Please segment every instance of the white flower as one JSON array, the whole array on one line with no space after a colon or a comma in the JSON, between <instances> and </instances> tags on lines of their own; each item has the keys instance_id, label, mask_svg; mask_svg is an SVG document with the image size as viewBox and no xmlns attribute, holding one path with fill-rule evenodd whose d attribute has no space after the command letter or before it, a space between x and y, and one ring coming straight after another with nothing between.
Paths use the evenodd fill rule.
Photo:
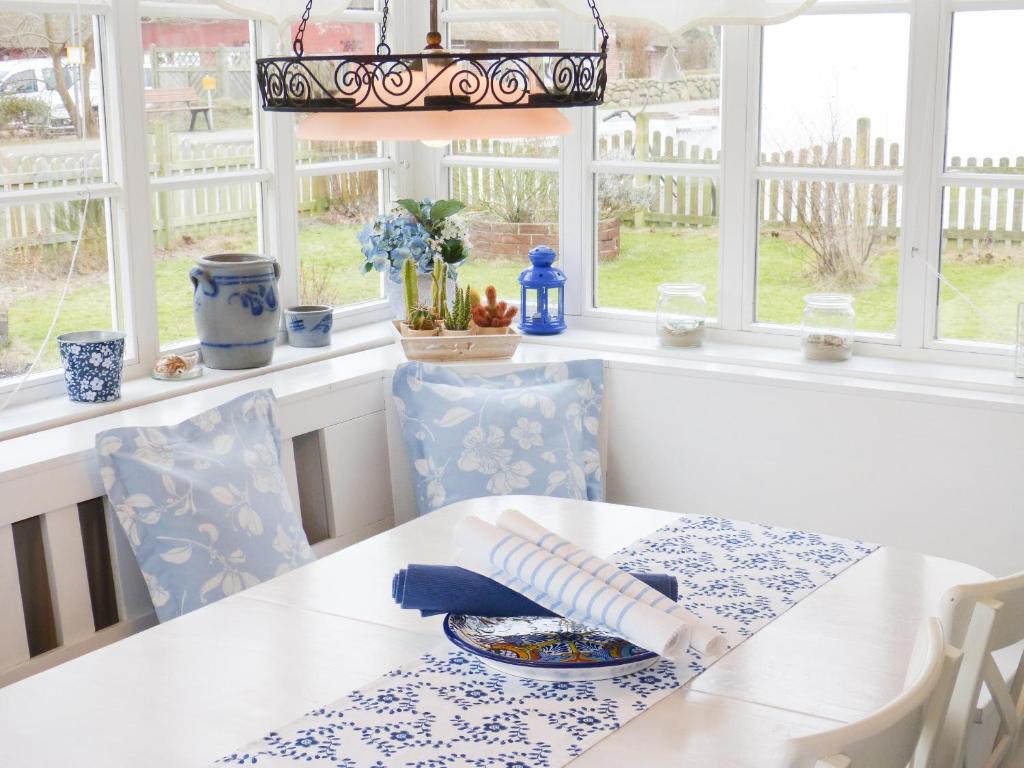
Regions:
<instances>
[{"instance_id":1,"label":"white flower","mask_svg":"<svg viewBox=\"0 0 1024 768\"><path fill-rule=\"evenodd\" d=\"M458 462L458 467L464 471L477 471L483 474L492 475L502 469L512 457L512 449L502 448L504 441L504 432L501 428L494 426L490 427L485 438L482 427L473 427L463 440L463 451Z\"/></svg>"},{"instance_id":2,"label":"white flower","mask_svg":"<svg viewBox=\"0 0 1024 768\"><path fill-rule=\"evenodd\" d=\"M251 471L254 486L260 493L281 493L282 487L282 476L275 451L266 444L258 444L246 449L243 454L244 461Z\"/></svg>"},{"instance_id":3,"label":"white flower","mask_svg":"<svg viewBox=\"0 0 1024 768\"><path fill-rule=\"evenodd\" d=\"M93 352L90 357L90 364L94 367L99 367L103 361L103 356L98 352Z\"/></svg>"},{"instance_id":4,"label":"white flower","mask_svg":"<svg viewBox=\"0 0 1024 768\"><path fill-rule=\"evenodd\" d=\"M102 390L104 384L102 379L98 378L93 378L90 383L91 390L98 391Z\"/></svg>"},{"instance_id":5,"label":"white flower","mask_svg":"<svg viewBox=\"0 0 1024 768\"><path fill-rule=\"evenodd\" d=\"M141 461L158 466L164 469L168 469L174 466L174 459L173 452L168 446L166 437L160 430L143 428L139 430L134 441L135 445L134 457Z\"/></svg>"},{"instance_id":6,"label":"white flower","mask_svg":"<svg viewBox=\"0 0 1024 768\"><path fill-rule=\"evenodd\" d=\"M113 507L120 523L133 547L137 548L141 545L140 526L144 524L149 525L156 523L161 517L159 510L155 509L152 500L144 494L133 494L120 503Z\"/></svg>"},{"instance_id":7,"label":"white flower","mask_svg":"<svg viewBox=\"0 0 1024 768\"><path fill-rule=\"evenodd\" d=\"M212 432L222 420L219 411L213 410L198 415L190 419L190 423L197 427L201 430L206 433Z\"/></svg>"},{"instance_id":8,"label":"white flower","mask_svg":"<svg viewBox=\"0 0 1024 768\"><path fill-rule=\"evenodd\" d=\"M444 466L438 468L431 459L419 459L414 462L414 468L420 475L428 480L426 492L431 507L438 508L444 505L446 494L443 482Z\"/></svg>"},{"instance_id":9,"label":"white flower","mask_svg":"<svg viewBox=\"0 0 1024 768\"><path fill-rule=\"evenodd\" d=\"M594 475L595 479L600 481L601 477L601 466L600 455L598 450L588 449L583 451L582 455L584 472L588 475Z\"/></svg>"},{"instance_id":10,"label":"white flower","mask_svg":"<svg viewBox=\"0 0 1024 768\"><path fill-rule=\"evenodd\" d=\"M487 484L487 488L492 494L501 495L506 495L527 487L529 483L528 477L534 473L534 467L526 461L518 461L511 465L504 467L490 478Z\"/></svg>"},{"instance_id":11,"label":"white flower","mask_svg":"<svg viewBox=\"0 0 1024 768\"><path fill-rule=\"evenodd\" d=\"M532 421L525 417L519 417L516 425L510 432L512 438L517 441L520 447L524 450L528 450L532 447L538 447L543 446L542 425L540 422Z\"/></svg>"},{"instance_id":12,"label":"white flower","mask_svg":"<svg viewBox=\"0 0 1024 768\"><path fill-rule=\"evenodd\" d=\"M154 607L160 608L167 603L170 598L169 592L161 585L156 577L142 570L145 583L150 594Z\"/></svg>"}]
</instances>

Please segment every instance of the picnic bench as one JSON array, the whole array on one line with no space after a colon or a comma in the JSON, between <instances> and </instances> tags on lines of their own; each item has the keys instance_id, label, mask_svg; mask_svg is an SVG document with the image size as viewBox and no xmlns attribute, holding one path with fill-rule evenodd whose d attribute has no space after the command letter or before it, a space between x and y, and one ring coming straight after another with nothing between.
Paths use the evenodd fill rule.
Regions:
<instances>
[{"instance_id":1,"label":"picnic bench","mask_svg":"<svg viewBox=\"0 0 1024 768\"><path fill-rule=\"evenodd\" d=\"M191 112L191 117L189 127L190 132L194 131L198 117L201 113L206 121L208 130L212 130L212 123L210 113L212 107L200 101L194 89L190 87L176 88L146 89L144 102L147 113Z\"/></svg>"}]
</instances>

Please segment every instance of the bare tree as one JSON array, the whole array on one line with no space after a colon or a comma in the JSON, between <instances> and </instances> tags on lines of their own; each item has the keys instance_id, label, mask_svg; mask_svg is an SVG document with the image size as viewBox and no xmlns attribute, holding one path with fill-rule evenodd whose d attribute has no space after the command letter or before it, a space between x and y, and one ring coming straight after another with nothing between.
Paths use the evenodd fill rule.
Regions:
<instances>
[{"instance_id":1,"label":"bare tree","mask_svg":"<svg viewBox=\"0 0 1024 768\"><path fill-rule=\"evenodd\" d=\"M0 47L23 51L30 55L48 57L52 63L55 89L72 122L76 135L83 137L94 137L98 135L98 122L96 113L92 110L92 98L89 74L96 66L95 42L91 25L79 22L77 35L71 16L60 14L7 14L0 17ZM80 72L76 75L81 104L79 109L76 97L76 80L69 81L64 59L69 44L82 46L84 54Z\"/></svg>"},{"instance_id":2,"label":"bare tree","mask_svg":"<svg viewBox=\"0 0 1024 768\"><path fill-rule=\"evenodd\" d=\"M856 288L870 283L873 278L871 261L887 234L883 226L884 196L878 188L872 190L870 184L823 181L799 182L795 193L791 182L786 182L782 196L773 195L771 201L776 219L793 223L792 232L814 255L810 263L810 274L816 281L837 287ZM809 132L810 148L798 151L799 165L804 167L831 168L853 164L857 167L867 166L867 160L858 148L854 158L851 139L842 137L839 119L834 114L830 116L830 127L816 137Z\"/></svg>"}]
</instances>

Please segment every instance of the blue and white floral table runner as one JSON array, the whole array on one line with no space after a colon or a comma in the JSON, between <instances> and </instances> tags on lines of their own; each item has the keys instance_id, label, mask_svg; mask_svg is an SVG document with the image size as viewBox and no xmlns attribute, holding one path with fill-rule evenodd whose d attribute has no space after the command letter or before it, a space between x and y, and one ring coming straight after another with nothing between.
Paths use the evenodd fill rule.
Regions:
<instances>
[{"instance_id":1,"label":"blue and white floral table runner","mask_svg":"<svg viewBox=\"0 0 1024 768\"><path fill-rule=\"evenodd\" d=\"M307 762L332 768L555 768L565 764L705 670L711 663L691 648L688 666L665 660L632 675L595 682L542 682L506 676L446 642L428 654L218 760L217 765L281 766ZM616 554L613 560L628 572L673 573L679 580L680 603L724 633L732 649L876 548L860 542L711 517L686 515Z\"/></svg>"}]
</instances>

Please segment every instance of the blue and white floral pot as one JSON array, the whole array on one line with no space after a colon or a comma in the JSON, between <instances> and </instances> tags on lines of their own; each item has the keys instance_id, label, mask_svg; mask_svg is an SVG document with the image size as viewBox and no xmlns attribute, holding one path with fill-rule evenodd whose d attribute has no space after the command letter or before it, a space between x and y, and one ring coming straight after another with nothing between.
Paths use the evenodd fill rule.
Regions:
<instances>
[{"instance_id":1,"label":"blue and white floral pot","mask_svg":"<svg viewBox=\"0 0 1024 768\"><path fill-rule=\"evenodd\" d=\"M294 347L306 348L323 347L330 345L333 322L333 308L325 305L302 305L289 308L285 310L285 322L289 344Z\"/></svg>"},{"instance_id":2,"label":"blue and white floral pot","mask_svg":"<svg viewBox=\"0 0 1024 768\"><path fill-rule=\"evenodd\" d=\"M97 403L114 401L120 399L125 340L125 333L109 331L89 331L64 334L57 337L59 353L64 371L67 394L72 401Z\"/></svg>"},{"instance_id":3,"label":"blue and white floral pot","mask_svg":"<svg viewBox=\"0 0 1024 768\"><path fill-rule=\"evenodd\" d=\"M279 264L273 259L253 254L220 254L199 258L189 274L194 288L194 316L205 364L208 368L230 370L262 367L272 361L280 324L281 310L278 299Z\"/></svg>"}]
</instances>

